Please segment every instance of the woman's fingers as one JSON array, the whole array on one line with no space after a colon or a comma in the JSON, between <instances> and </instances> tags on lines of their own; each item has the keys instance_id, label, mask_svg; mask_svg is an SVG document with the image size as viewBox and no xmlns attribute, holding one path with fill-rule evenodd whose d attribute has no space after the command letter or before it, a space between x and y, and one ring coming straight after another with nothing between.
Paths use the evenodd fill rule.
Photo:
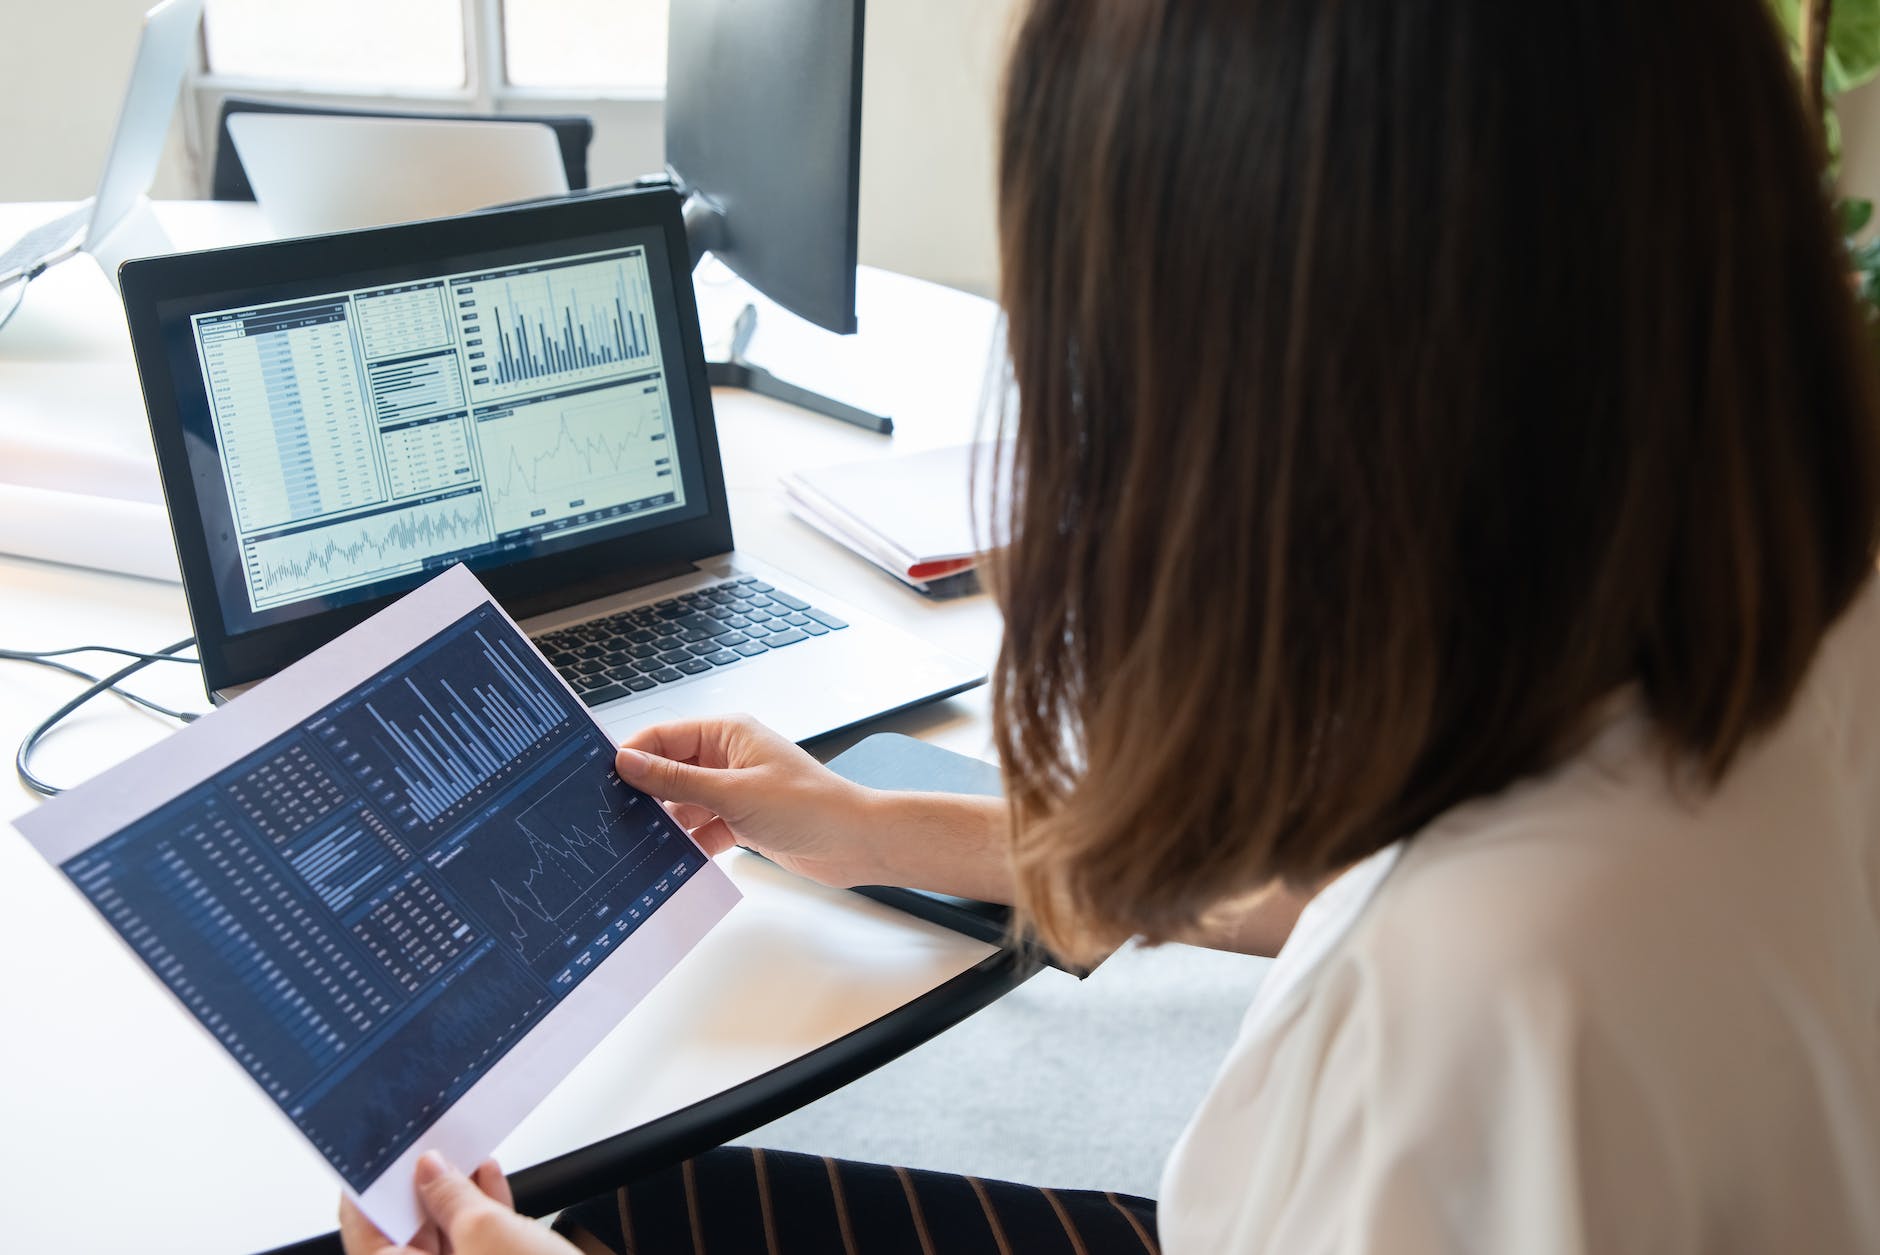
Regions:
<instances>
[{"instance_id":1,"label":"woman's fingers","mask_svg":"<svg viewBox=\"0 0 1880 1255\"><path fill-rule=\"evenodd\" d=\"M622 746L662 758L707 765L723 765L723 730L719 720L683 720L640 729L621 741Z\"/></svg>"},{"instance_id":2,"label":"woman's fingers","mask_svg":"<svg viewBox=\"0 0 1880 1255\"><path fill-rule=\"evenodd\" d=\"M339 1227L345 1255L377 1255L392 1248L392 1244L359 1210L350 1197L342 1194L339 1209Z\"/></svg>"},{"instance_id":3,"label":"woman's fingers","mask_svg":"<svg viewBox=\"0 0 1880 1255\"><path fill-rule=\"evenodd\" d=\"M708 823L690 830L691 837L708 855L714 857L738 844L738 839L727 824L721 819L713 818Z\"/></svg>"},{"instance_id":4,"label":"woman's fingers","mask_svg":"<svg viewBox=\"0 0 1880 1255\"><path fill-rule=\"evenodd\" d=\"M667 810L675 821L690 832L711 823L717 816L715 812L706 807L691 804L674 802L667 804Z\"/></svg>"},{"instance_id":5,"label":"woman's fingers","mask_svg":"<svg viewBox=\"0 0 1880 1255\"><path fill-rule=\"evenodd\" d=\"M664 802L696 805L721 815L728 810L738 811L735 801L740 794L741 772L695 766L628 747L617 751L616 769L622 780Z\"/></svg>"},{"instance_id":6,"label":"woman's fingers","mask_svg":"<svg viewBox=\"0 0 1880 1255\"><path fill-rule=\"evenodd\" d=\"M514 1209L514 1196L504 1173L494 1159L486 1159L473 1173L472 1180L483 1193L504 1207Z\"/></svg>"},{"instance_id":7,"label":"woman's fingers","mask_svg":"<svg viewBox=\"0 0 1880 1255\"><path fill-rule=\"evenodd\" d=\"M435 1152L427 1152L419 1159L414 1179L421 1204L444 1232L446 1248L452 1255L579 1255L573 1246L547 1228L515 1214L508 1185L492 1160L481 1165L472 1178L453 1169Z\"/></svg>"},{"instance_id":8,"label":"woman's fingers","mask_svg":"<svg viewBox=\"0 0 1880 1255\"><path fill-rule=\"evenodd\" d=\"M635 734L616 751L616 770L622 779L663 803L706 852L715 856L735 844L746 845L818 880L849 881L856 867L868 862L866 846L874 834L859 823L864 793L828 770L794 743L744 716L658 725Z\"/></svg>"},{"instance_id":9,"label":"woman's fingers","mask_svg":"<svg viewBox=\"0 0 1880 1255\"><path fill-rule=\"evenodd\" d=\"M450 1167L433 1151L420 1156L415 1174L417 1192L425 1211L453 1241L478 1212L493 1208L497 1205L466 1176Z\"/></svg>"},{"instance_id":10,"label":"woman's fingers","mask_svg":"<svg viewBox=\"0 0 1880 1255\"><path fill-rule=\"evenodd\" d=\"M339 1211L339 1227L345 1255L435 1255L443 1249L441 1239L434 1225L427 1221L408 1244L401 1245L391 1242L359 1209L350 1197L342 1194Z\"/></svg>"}]
</instances>

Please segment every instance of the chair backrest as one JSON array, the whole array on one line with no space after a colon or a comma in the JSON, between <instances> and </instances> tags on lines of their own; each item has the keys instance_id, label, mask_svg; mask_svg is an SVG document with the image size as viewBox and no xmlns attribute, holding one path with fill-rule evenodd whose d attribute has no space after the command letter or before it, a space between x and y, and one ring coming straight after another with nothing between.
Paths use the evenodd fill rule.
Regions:
<instances>
[{"instance_id":1,"label":"chair backrest","mask_svg":"<svg viewBox=\"0 0 1880 1255\"><path fill-rule=\"evenodd\" d=\"M592 120L584 115L483 115L462 113L372 110L287 103L232 95L224 99L220 109L211 181L211 197L220 201L253 201L255 196L230 134L228 119L232 114L246 112L405 119L442 119L549 125L557 137L571 192L588 188L588 151L594 131Z\"/></svg>"}]
</instances>

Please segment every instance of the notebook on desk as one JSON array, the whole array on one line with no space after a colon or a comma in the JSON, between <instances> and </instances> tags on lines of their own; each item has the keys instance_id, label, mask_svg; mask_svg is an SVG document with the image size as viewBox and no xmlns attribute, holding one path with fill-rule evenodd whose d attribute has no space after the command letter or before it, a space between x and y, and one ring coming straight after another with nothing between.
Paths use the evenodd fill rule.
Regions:
<instances>
[{"instance_id":1,"label":"notebook on desk","mask_svg":"<svg viewBox=\"0 0 1880 1255\"><path fill-rule=\"evenodd\" d=\"M826 765L843 778L871 788L998 797L1003 791L998 767L901 734L881 733L865 738ZM925 890L893 886L860 886L854 892L975 939L999 946L1013 944L1009 906ZM1091 970L1063 963L1048 954L1038 954L1040 960L1081 978Z\"/></svg>"},{"instance_id":2,"label":"notebook on desk","mask_svg":"<svg viewBox=\"0 0 1880 1255\"><path fill-rule=\"evenodd\" d=\"M938 595L976 585L973 573L990 529L975 523L971 491L977 477L983 492L997 468L993 444L977 443L799 471L784 477L783 484L790 510L810 526L920 592Z\"/></svg>"},{"instance_id":3,"label":"notebook on desk","mask_svg":"<svg viewBox=\"0 0 1880 1255\"><path fill-rule=\"evenodd\" d=\"M984 682L984 672L735 549L677 194L663 188L428 222L129 262L121 270L125 305L187 599L208 687L224 697L296 660L444 567L461 561L474 569L617 739L648 724L745 710L799 741Z\"/></svg>"}]
</instances>

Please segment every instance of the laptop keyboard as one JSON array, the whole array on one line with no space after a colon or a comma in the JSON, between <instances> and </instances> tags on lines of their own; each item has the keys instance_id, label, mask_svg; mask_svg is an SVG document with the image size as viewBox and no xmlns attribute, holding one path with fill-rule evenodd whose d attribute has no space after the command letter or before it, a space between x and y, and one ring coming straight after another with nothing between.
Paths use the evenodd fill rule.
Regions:
<instances>
[{"instance_id":1,"label":"laptop keyboard","mask_svg":"<svg viewBox=\"0 0 1880 1255\"><path fill-rule=\"evenodd\" d=\"M0 254L0 275L28 270L71 243L91 211L91 205L87 204L33 229Z\"/></svg>"},{"instance_id":2,"label":"laptop keyboard","mask_svg":"<svg viewBox=\"0 0 1880 1255\"><path fill-rule=\"evenodd\" d=\"M548 659L570 683L586 704L596 706L772 652L849 626L846 622L753 576L704 587L661 601L543 634L534 638Z\"/></svg>"}]
</instances>

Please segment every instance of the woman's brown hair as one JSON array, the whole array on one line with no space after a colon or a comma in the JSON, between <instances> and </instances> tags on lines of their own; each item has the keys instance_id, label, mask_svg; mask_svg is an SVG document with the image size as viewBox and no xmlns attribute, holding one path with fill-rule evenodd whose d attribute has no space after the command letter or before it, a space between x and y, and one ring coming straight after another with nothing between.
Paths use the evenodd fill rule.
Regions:
<instances>
[{"instance_id":1,"label":"woman's brown hair","mask_svg":"<svg viewBox=\"0 0 1880 1255\"><path fill-rule=\"evenodd\" d=\"M1016 405L1005 503L1012 539L994 575L1008 625L994 690L1024 912L1048 942L1074 952L1135 935L1174 937L1224 901L1278 881L1309 886L1462 802L1549 766L1581 742L1603 698L1632 685L1670 750L1714 777L1788 703L1822 635L1872 570L1880 517L1875 388L1796 87L1763 0L1618 0L1552 7L1479 0L1036 0L1021 24L1008 70L1000 163L1003 284Z\"/></svg>"}]
</instances>

